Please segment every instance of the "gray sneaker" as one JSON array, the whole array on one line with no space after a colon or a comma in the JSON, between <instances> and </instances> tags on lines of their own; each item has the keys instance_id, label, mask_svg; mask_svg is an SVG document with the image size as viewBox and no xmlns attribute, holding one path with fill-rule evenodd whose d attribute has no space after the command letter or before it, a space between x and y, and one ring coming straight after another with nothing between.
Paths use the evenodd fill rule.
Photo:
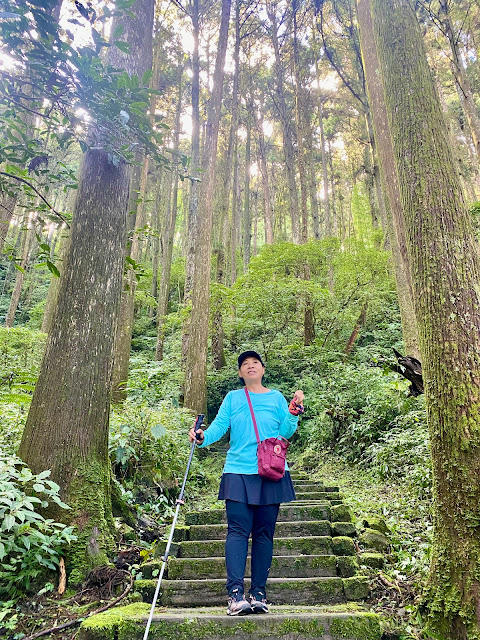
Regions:
<instances>
[{"instance_id":1,"label":"gray sneaker","mask_svg":"<svg viewBox=\"0 0 480 640\"><path fill-rule=\"evenodd\" d=\"M236 589L229 594L228 602L227 615L233 616L240 615L247 615L252 613L252 608L249 602L245 598L244 593Z\"/></svg>"},{"instance_id":2,"label":"gray sneaker","mask_svg":"<svg viewBox=\"0 0 480 640\"><path fill-rule=\"evenodd\" d=\"M259 614L268 613L268 607L266 598L266 594L261 592L257 592L249 595L249 600L250 598L250 603L253 613Z\"/></svg>"}]
</instances>

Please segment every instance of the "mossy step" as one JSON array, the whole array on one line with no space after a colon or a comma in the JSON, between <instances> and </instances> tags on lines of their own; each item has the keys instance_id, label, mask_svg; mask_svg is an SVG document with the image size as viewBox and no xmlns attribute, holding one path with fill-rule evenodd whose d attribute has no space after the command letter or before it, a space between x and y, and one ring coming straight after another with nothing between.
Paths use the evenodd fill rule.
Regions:
<instances>
[{"instance_id":1,"label":"mossy step","mask_svg":"<svg viewBox=\"0 0 480 640\"><path fill-rule=\"evenodd\" d=\"M329 501L334 500L343 500L343 495L337 492L319 491L314 491L308 490L306 491L296 491L296 496L297 500L325 500Z\"/></svg>"},{"instance_id":2,"label":"mossy step","mask_svg":"<svg viewBox=\"0 0 480 640\"><path fill-rule=\"evenodd\" d=\"M369 589L368 578L364 576L354 576L349 578L331 577L290 578L269 578L267 593L269 601L278 605L309 605L339 603L364 600L368 597ZM208 606L215 602L221 602L225 597L225 579L209 579L207 580L163 580L159 600L159 606ZM135 590L141 594L143 601L151 602L155 591L157 580L142 580L135 581ZM245 590L248 591L250 584L248 577L245 581Z\"/></svg>"},{"instance_id":3,"label":"mossy step","mask_svg":"<svg viewBox=\"0 0 480 640\"><path fill-rule=\"evenodd\" d=\"M261 616L232 617L225 615L226 607L187 609L156 609L153 619L149 637L153 640L222 640L233 637L245 640L302 640L307 637L311 640L381 640L380 619L376 614L341 605L342 606L306 607L283 606L273 607L269 615ZM118 607L91 617L83 622L79 631L78 640L142 640L149 613L150 606L145 603L136 603L122 607Z\"/></svg>"},{"instance_id":4,"label":"mossy step","mask_svg":"<svg viewBox=\"0 0 480 640\"><path fill-rule=\"evenodd\" d=\"M315 555L307 555L291 556L273 556L269 577L332 577L336 576L349 577L354 575L358 567L357 559L353 556ZM167 574L168 579L193 579L226 578L225 561L223 557L201 558L177 558L173 557L169 560ZM155 561L142 565L141 569L143 578L148 579L157 577L162 561ZM247 560L246 576L250 578L250 556Z\"/></svg>"},{"instance_id":5,"label":"mossy step","mask_svg":"<svg viewBox=\"0 0 480 640\"><path fill-rule=\"evenodd\" d=\"M327 536L332 534L332 524L327 520L319 520L315 521L277 522L275 532L277 536L281 537L316 536ZM190 541L205 540L225 540L227 533L227 524L209 524L207 525L192 525L190 528L190 533L189 537ZM343 533L340 535L351 535Z\"/></svg>"},{"instance_id":6,"label":"mossy step","mask_svg":"<svg viewBox=\"0 0 480 640\"><path fill-rule=\"evenodd\" d=\"M330 520L332 515L331 504L327 501L324 502L305 506L292 503L280 507L279 514L277 522L288 522L302 520L302 521L313 520ZM198 512L191 512L187 514L185 520L187 525L223 524L227 522L225 509L214 509Z\"/></svg>"},{"instance_id":7,"label":"mossy step","mask_svg":"<svg viewBox=\"0 0 480 640\"><path fill-rule=\"evenodd\" d=\"M350 537L342 536L310 536L308 537L300 536L296 538L287 538L275 537L274 542L274 553L277 555L350 555L352 556L356 554L355 548L353 542ZM178 551L178 556L184 558L224 557L225 549L225 542L222 540L202 540L198 541L187 541L180 544Z\"/></svg>"},{"instance_id":8,"label":"mossy step","mask_svg":"<svg viewBox=\"0 0 480 640\"><path fill-rule=\"evenodd\" d=\"M311 490L315 489L319 491L330 493L339 493L339 486L326 486L320 483L313 481L296 481L293 483L296 491L301 491L302 489L307 490Z\"/></svg>"},{"instance_id":9,"label":"mossy step","mask_svg":"<svg viewBox=\"0 0 480 640\"><path fill-rule=\"evenodd\" d=\"M309 500L309 499L298 499L290 504L297 506L317 506L325 504L329 504L333 506L340 504L343 504L343 499L320 500L316 499Z\"/></svg>"}]
</instances>

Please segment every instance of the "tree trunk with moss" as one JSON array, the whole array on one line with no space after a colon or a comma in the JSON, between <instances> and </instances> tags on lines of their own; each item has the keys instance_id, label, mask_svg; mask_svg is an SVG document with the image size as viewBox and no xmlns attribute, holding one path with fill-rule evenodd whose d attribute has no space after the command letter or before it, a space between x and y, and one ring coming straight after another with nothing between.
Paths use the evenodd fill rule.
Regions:
<instances>
[{"instance_id":1,"label":"tree trunk with moss","mask_svg":"<svg viewBox=\"0 0 480 640\"><path fill-rule=\"evenodd\" d=\"M386 195L386 231L391 248L402 327L402 332L406 353L421 361L417 322L413 302L413 293L405 233L405 224L393 149L378 62L370 11L369 0L358 0L357 7L363 62L366 78L366 84L372 116L383 188Z\"/></svg>"},{"instance_id":2,"label":"tree trunk with moss","mask_svg":"<svg viewBox=\"0 0 480 640\"><path fill-rule=\"evenodd\" d=\"M130 167L124 162L112 163L107 149L92 148L87 151L82 162L71 230L71 242L65 262L56 311L19 451L21 458L37 473L44 469L52 469L52 478L60 485L62 499L72 507L70 511L58 510L54 505L50 515L76 527L77 540L68 551L67 566L71 583L79 583L90 568L107 561L107 553L113 543L112 533L113 527L110 494L110 465L108 453L108 435L113 347L122 286L126 239L126 221L129 193ZM112 46L109 63L140 76L150 66L154 0L136 0L134 17L123 17L123 39L130 44L130 53L124 56Z\"/></svg>"},{"instance_id":3,"label":"tree trunk with moss","mask_svg":"<svg viewBox=\"0 0 480 640\"><path fill-rule=\"evenodd\" d=\"M371 0L372 19L405 220L406 237L419 330L434 475L434 537L429 578L422 606L431 635L452 640L480 639L480 487L478 480L480 472L480 293L478 288L480 266L469 215L463 196L456 163L430 69L427 62L420 29L413 7L407 0Z\"/></svg>"}]
</instances>

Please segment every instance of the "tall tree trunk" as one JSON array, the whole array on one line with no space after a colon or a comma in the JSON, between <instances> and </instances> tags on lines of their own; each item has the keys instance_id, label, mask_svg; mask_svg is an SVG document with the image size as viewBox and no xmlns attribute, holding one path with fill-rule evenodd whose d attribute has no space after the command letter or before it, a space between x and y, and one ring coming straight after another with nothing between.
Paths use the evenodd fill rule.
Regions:
<instances>
[{"instance_id":1,"label":"tall tree trunk","mask_svg":"<svg viewBox=\"0 0 480 640\"><path fill-rule=\"evenodd\" d=\"M231 282L232 286L236 282L237 276L237 234L240 222L239 219L240 186L238 176L238 166L239 162L238 151L238 138L235 136L234 145L233 168L232 208L231 244Z\"/></svg>"},{"instance_id":2,"label":"tall tree trunk","mask_svg":"<svg viewBox=\"0 0 480 640\"><path fill-rule=\"evenodd\" d=\"M480 638L480 537L478 533L478 506L480 502L480 426L478 418L480 407L480 265L469 214L464 200L455 160L435 87L427 61L420 28L413 8L407 0L371 0L372 19L405 219L405 226L419 330L433 466L434 516L434 534L429 579L422 608L428 615L428 624L432 635L457 640Z\"/></svg>"},{"instance_id":3,"label":"tall tree trunk","mask_svg":"<svg viewBox=\"0 0 480 640\"><path fill-rule=\"evenodd\" d=\"M168 303L170 292L170 282L174 239L178 207L178 193L179 173L178 162L169 180L167 192L168 196L165 230L163 237L162 269L158 300L157 317L157 338L155 359L160 362L163 358L165 316L168 310ZM183 85L183 67L179 62L179 75L178 94L176 107L173 142L174 157L176 156L179 148L180 124L182 107Z\"/></svg>"},{"instance_id":4,"label":"tall tree trunk","mask_svg":"<svg viewBox=\"0 0 480 640\"><path fill-rule=\"evenodd\" d=\"M107 562L106 550L111 547L113 522L111 513L110 484L111 474L108 450L109 403L114 340L121 293L126 241L126 218L128 201L130 169L124 162L112 163L106 150L93 148L86 152L82 163L71 231L71 243L65 264L53 326L47 341L46 349L19 451L21 458L37 473L44 469L52 469L52 479L60 485L62 499L72 507L69 511L60 510L53 504L50 515L77 526L77 540L69 549L67 562L71 584L80 582L90 567ZM124 28L122 37L129 45L129 55L124 55L113 46L109 51L111 64L141 77L151 64L154 1L150 0L137 0L133 14L115 20L113 28L121 22Z\"/></svg>"},{"instance_id":5,"label":"tall tree trunk","mask_svg":"<svg viewBox=\"0 0 480 640\"><path fill-rule=\"evenodd\" d=\"M226 363L224 351L224 335L222 309L222 300L221 296L217 296L213 303L212 316L212 358L214 369L219 370L225 367ZM217 261L216 276L216 281L220 284L224 283L225 254L221 246L216 252Z\"/></svg>"},{"instance_id":6,"label":"tall tree trunk","mask_svg":"<svg viewBox=\"0 0 480 640\"><path fill-rule=\"evenodd\" d=\"M459 38L455 31L450 13L449 0L439 0L440 18L443 22L444 32L449 42L452 55L452 68L455 79L458 86L460 99L470 131L477 156L477 162L480 162L480 120L474 98L469 79L460 54L459 43Z\"/></svg>"},{"instance_id":7,"label":"tall tree trunk","mask_svg":"<svg viewBox=\"0 0 480 640\"><path fill-rule=\"evenodd\" d=\"M304 117L303 120L304 127L305 145L308 179L308 184L310 197L310 201L312 224L313 236L316 240L320 239L320 230L319 209L317 193L317 188L316 169L314 155L313 141L311 121ZM311 106L308 111L312 111Z\"/></svg>"},{"instance_id":8,"label":"tall tree trunk","mask_svg":"<svg viewBox=\"0 0 480 640\"><path fill-rule=\"evenodd\" d=\"M240 8L242 0L235 0L235 38L233 58L234 67L234 71L232 92L231 121L225 165L221 196L219 200L219 226L220 234L224 235L228 222L230 199L232 188L232 172L233 160L239 120L239 88L240 66Z\"/></svg>"},{"instance_id":9,"label":"tall tree trunk","mask_svg":"<svg viewBox=\"0 0 480 640\"><path fill-rule=\"evenodd\" d=\"M24 234L22 245L22 258L19 266L21 270L17 270L16 275L15 284L12 293L8 310L5 319L5 327L13 327L15 316L17 311L25 276L31 250L35 227L33 222L31 222Z\"/></svg>"},{"instance_id":10,"label":"tall tree trunk","mask_svg":"<svg viewBox=\"0 0 480 640\"><path fill-rule=\"evenodd\" d=\"M68 247L70 240L70 234L69 230L64 230L60 242L60 277L52 276L46 299L45 309L42 321L41 331L48 334L51 330L53 319L57 304L60 287L60 281L64 269L65 259L68 252Z\"/></svg>"},{"instance_id":11,"label":"tall tree trunk","mask_svg":"<svg viewBox=\"0 0 480 640\"><path fill-rule=\"evenodd\" d=\"M278 27L274 10L267 6L266 11L270 22L272 42L275 56L275 63L277 106L281 122L285 163L285 169L288 187L289 203L292 231L292 239L294 243L298 244L300 240L300 222L299 207L295 173L295 152L293 144L293 130L291 124L291 115L286 103L285 90L284 71L278 34Z\"/></svg>"},{"instance_id":12,"label":"tall tree trunk","mask_svg":"<svg viewBox=\"0 0 480 640\"><path fill-rule=\"evenodd\" d=\"M301 203L300 211L301 213L300 218L301 226L299 242L304 243L308 242L308 194L305 152L303 134L304 126L302 113L304 108L303 99L303 91L301 79L300 63L298 45L297 21L299 0L293 0L292 4L293 24L293 69L295 81L295 116L297 147L298 169L299 174Z\"/></svg>"},{"instance_id":13,"label":"tall tree trunk","mask_svg":"<svg viewBox=\"0 0 480 640\"><path fill-rule=\"evenodd\" d=\"M260 105L259 116L257 120L258 142L257 150L258 152L258 162L262 179L263 194L264 202L264 210L265 244L273 244L274 239L273 226L273 216L271 198L270 184L267 165L265 140L263 128L263 105Z\"/></svg>"},{"instance_id":14,"label":"tall tree trunk","mask_svg":"<svg viewBox=\"0 0 480 640\"><path fill-rule=\"evenodd\" d=\"M209 107L205 145L202 167L204 171L203 176L201 206L202 215L198 217L197 233L198 237L195 252L195 267L192 294L192 308L190 328L190 335L187 354L185 388L185 406L201 413L206 413L206 370L208 331L211 255L212 216L213 194L215 183L216 157L223 85L224 69L227 45L231 0L222 0L222 12L218 46L213 83L213 89Z\"/></svg>"},{"instance_id":15,"label":"tall tree trunk","mask_svg":"<svg viewBox=\"0 0 480 640\"><path fill-rule=\"evenodd\" d=\"M16 197L6 195L0 195L0 255L3 250L4 243L6 238L11 220L13 216L16 203Z\"/></svg>"},{"instance_id":16,"label":"tall tree trunk","mask_svg":"<svg viewBox=\"0 0 480 640\"><path fill-rule=\"evenodd\" d=\"M190 165L193 176L198 179L200 166L200 109L199 105L200 95L200 70L199 47L200 30L199 21L199 0L193 0L191 15L194 47L192 57L191 99L192 107L192 140ZM186 270L185 295L185 302L189 301L191 297L195 259L195 244L197 236L197 223L199 199L199 190L200 186L197 180L191 180L190 185L190 195L188 216ZM183 349L185 353L189 342L184 338L184 344Z\"/></svg>"},{"instance_id":17,"label":"tall tree trunk","mask_svg":"<svg viewBox=\"0 0 480 640\"><path fill-rule=\"evenodd\" d=\"M161 195L164 181L164 173L161 168L156 175L156 190L152 216L152 220L154 232L152 252L152 277L151 296L156 302L149 306L149 317L153 317L155 314L158 302L158 274L160 262L160 231L161 227L160 208Z\"/></svg>"},{"instance_id":18,"label":"tall tree trunk","mask_svg":"<svg viewBox=\"0 0 480 640\"><path fill-rule=\"evenodd\" d=\"M185 288L184 293L184 301L186 305L191 301L194 276L198 218L199 196L200 186L198 182L200 165L200 68L199 47L200 31L199 0L192 0L192 10L191 14L193 43L191 88L192 122L191 167L192 174L195 179L190 181L190 193L188 215ZM191 321L191 314L184 319L182 341L182 360L186 361L189 345Z\"/></svg>"},{"instance_id":19,"label":"tall tree trunk","mask_svg":"<svg viewBox=\"0 0 480 640\"><path fill-rule=\"evenodd\" d=\"M332 235L336 235L338 228L337 214L336 207L336 193L335 176L333 164L333 153L331 140L328 140L328 158L330 173L330 184L331 198L329 201L330 205L331 217L331 231Z\"/></svg>"},{"instance_id":20,"label":"tall tree trunk","mask_svg":"<svg viewBox=\"0 0 480 640\"><path fill-rule=\"evenodd\" d=\"M245 170L244 193L243 237L243 249L244 271L247 271L251 256L252 227L250 197L250 176L251 154L252 110L253 106L250 99L247 105L247 115L246 128L247 132L245 150Z\"/></svg>"},{"instance_id":21,"label":"tall tree trunk","mask_svg":"<svg viewBox=\"0 0 480 640\"><path fill-rule=\"evenodd\" d=\"M387 210L387 232L392 252L404 343L407 354L421 361L417 321L413 301L413 292L405 231L405 222L396 166L380 75L377 53L374 42L374 34L368 0L358 0L357 7L364 67L366 75L366 81L376 138L383 184L388 197Z\"/></svg>"},{"instance_id":22,"label":"tall tree trunk","mask_svg":"<svg viewBox=\"0 0 480 640\"><path fill-rule=\"evenodd\" d=\"M319 99L318 115L321 137L322 171L323 183L323 195L324 217L324 232L326 237L332 236L332 218L330 204L329 188L328 169L328 163L327 148L324 130L324 121L323 102Z\"/></svg>"},{"instance_id":23,"label":"tall tree trunk","mask_svg":"<svg viewBox=\"0 0 480 640\"><path fill-rule=\"evenodd\" d=\"M111 399L114 404L123 402L127 395L127 383L131 344L134 320L135 293L137 280L133 269L129 268L125 276L117 327L113 368L112 375L112 388ZM138 197L139 201L136 210L135 225L130 250L130 259L136 263L140 262L142 243L140 239L140 229L144 228L145 221L144 217L149 163L148 157L144 157L142 167Z\"/></svg>"}]
</instances>

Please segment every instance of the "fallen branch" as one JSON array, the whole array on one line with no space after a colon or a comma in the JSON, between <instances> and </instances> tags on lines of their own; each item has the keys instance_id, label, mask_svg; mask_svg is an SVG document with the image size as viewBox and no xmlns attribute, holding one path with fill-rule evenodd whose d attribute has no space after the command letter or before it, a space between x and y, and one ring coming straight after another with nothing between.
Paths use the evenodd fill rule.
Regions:
<instances>
[{"instance_id":1,"label":"fallen branch","mask_svg":"<svg viewBox=\"0 0 480 640\"><path fill-rule=\"evenodd\" d=\"M130 583L121 595L112 602L90 613L88 616L80 618L58 626L47 629L25 638L22 640L34 640L43 636L55 633L57 632L74 626L93 616L110 609L123 599L124 599L131 589L133 585L133 576L130 574Z\"/></svg>"},{"instance_id":2,"label":"fallen branch","mask_svg":"<svg viewBox=\"0 0 480 640\"><path fill-rule=\"evenodd\" d=\"M388 588L393 589L401 593L401 590L397 582L393 582L386 576L382 572L378 572L378 577L382 584Z\"/></svg>"}]
</instances>

